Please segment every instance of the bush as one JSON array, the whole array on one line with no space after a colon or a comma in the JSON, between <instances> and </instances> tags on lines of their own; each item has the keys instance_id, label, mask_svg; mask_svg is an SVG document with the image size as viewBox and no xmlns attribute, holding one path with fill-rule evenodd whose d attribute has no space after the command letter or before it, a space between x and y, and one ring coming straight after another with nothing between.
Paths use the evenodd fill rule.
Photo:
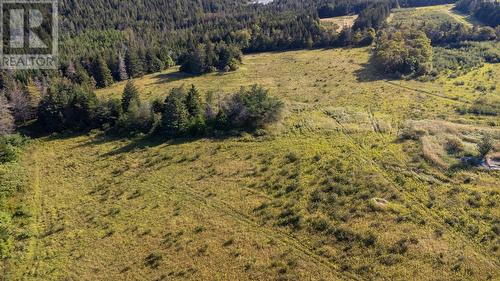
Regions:
<instances>
[{"instance_id":1,"label":"bush","mask_svg":"<svg viewBox=\"0 0 500 281\"><path fill-rule=\"evenodd\" d=\"M490 137L492 136L485 135L478 144L477 143L479 153L481 158L484 158L488 153L492 151L494 147L492 138Z\"/></svg>"},{"instance_id":2,"label":"bush","mask_svg":"<svg viewBox=\"0 0 500 281\"><path fill-rule=\"evenodd\" d=\"M10 217L7 213L0 211L0 258L4 258L8 257L11 250L14 246L14 245L11 233L11 219Z\"/></svg>"},{"instance_id":3,"label":"bush","mask_svg":"<svg viewBox=\"0 0 500 281\"><path fill-rule=\"evenodd\" d=\"M19 149L26 144L27 140L23 137L19 135L7 135L5 136L1 136L0 139L0 164L15 161L17 158Z\"/></svg>"},{"instance_id":4,"label":"bush","mask_svg":"<svg viewBox=\"0 0 500 281\"><path fill-rule=\"evenodd\" d=\"M464 145L460 139L456 137L452 137L454 138L448 138L445 145L445 148L449 154L458 154L464 151Z\"/></svg>"}]
</instances>

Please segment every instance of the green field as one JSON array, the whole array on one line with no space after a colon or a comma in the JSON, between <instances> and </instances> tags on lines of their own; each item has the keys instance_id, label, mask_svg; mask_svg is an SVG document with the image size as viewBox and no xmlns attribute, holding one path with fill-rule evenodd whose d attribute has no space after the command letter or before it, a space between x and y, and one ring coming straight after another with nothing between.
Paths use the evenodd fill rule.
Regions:
<instances>
[{"instance_id":1,"label":"green field","mask_svg":"<svg viewBox=\"0 0 500 281\"><path fill-rule=\"evenodd\" d=\"M171 141L155 138L114 139L95 132L84 135L56 135L34 140L23 156L21 167L28 174L26 198L16 198L30 214L29 223L18 224L18 234L30 233L17 241L14 256L5 262L3 271L8 280L163 280L180 279L203 280L339 280L343 279L454 280L492 280L500 278L499 223L500 215L498 186L500 173L483 169L448 169L458 160L444 153L441 141L449 135L461 137L472 152L481 134L487 132L500 140L498 116L463 115L456 111L485 96L497 103L500 98L498 65L487 65L456 78L441 77L431 82L388 80L378 76L368 65L369 48L297 51L244 56L243 67L236 72L189 77L174 69L135 80L143 99L164 98L172 87L194 84L202 90L224 95L246 85L261 84L286 102L286 114L281 122L267 129L267 134L255 136L249 134L228 138L186 139ZM429 133L423 139L400 140L399 135L409 128L409 120L420 120L413 125ZM120 97L124 83L97 92L100 97ZM486 92L476 89L479 84L488 86Z\"/></svg>"},{"instance_id":2,"label":"green field","mask_svg":"<svg viewBox=\"0 0 500 281\"><path fill-rule=\"evenodd\" d=\"M454 6L452 3L447 5L443 5L429 6L414 8L408 8L394 9L387 21L392 25L402 24L411 24L424 22L428 23L445 22L443 21L452 22L458 22L470 27L474 25L480 25L479 21L468 15L463 15L457 11L453 10Z\"/></svg>"}]
</instances>

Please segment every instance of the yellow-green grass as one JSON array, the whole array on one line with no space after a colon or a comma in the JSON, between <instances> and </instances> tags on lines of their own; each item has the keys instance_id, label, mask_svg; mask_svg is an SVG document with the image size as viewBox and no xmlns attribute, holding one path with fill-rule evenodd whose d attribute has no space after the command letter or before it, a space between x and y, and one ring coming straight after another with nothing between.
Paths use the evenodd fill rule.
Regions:
<instances>
[{"instance_id":1,"label":"yellow-green grass","mask_svg":"<svg viewBox=\"0 0 500 281\"><path fill-rule=\"evenodd\" d=\"M457 78L439 77L435 82L389 81L376 74L368 64L369 48L298 51L244 56L244 65L235 72L194 77L179 73L176 68L134 80L143 99L164 98L173 87L194 84L203 91L215 91L222 94L235 91L241 86L261 84L287 103L284 120L268 129L269 135L258 137L250 135L219 139L208 138L171 141L159 138L114 139L95 132L82 136L60 135L39 139L27 150L21 163L32 176L30 199L23 202L32 210L32 223L23 227L34 233L30 238L16 241L17 251L4 264L7 278L15 280L136 280L140 279L241 280L287 279L296 280L386 279L395 280L482 280L499 278L499 240L493 229L500 216L498 186L500 173L480 169L446 170L425 159L420 142L413 140L400 141L398 137L407 120L439 119L449 123L458 123L498 132L498 118L457 114L456 109L473 102L479 95L474 84L497 84L498 65L489 65ZM97 92L101 98L120 97L125 83L120 83ZM500 93L495 89L485 94L497 99ZM465 85L459 86L454 79L462 79Z\"/></svg>"},{"instance_id":2,"label":"yellow-green grass","mask_svg":"<svg viewBox=\"0 0 500 281\"><path fill-rule=\"evenodd\" d=\"M441 5L429 6L413 8L408 8L394 9L388 19L388 23L389 22L394 25L401 23L414 23L426 21L427 22L441 22L445 21L454 22L458 22L466 25L472 27L472 25L479 25L480 23L475 19L472 16L464 15L453 9L455 4L448 4L446 5Z\"/></svg>"},{"instance_id":3,"label":"yellow-green grass","mask_svg":"<svg viewBox=\"0 0 500 281\"><path fill-rule=\"evenodd\" d=\"M249 86L256 83L270 89L271 93L285 99L290 104L289 109L296 112L293 117L301 116L310 117L311 113L323 115L324 108L332 107L348 107L364 112L371 112L384 118L393 125L409 118L420 118L433 119L437 117L460 118L454 111L483 95L476 86L482 84L487 86L489 97L500 97L499 81L500 71L496 65L486 65L468 74L454 78L441 77L436 81L428 82L389 80L377 74L369 63L370 48L357 48L355 49L333 49L268 53L245 56L241 67L238 71L220 74L216 73L199 76L191 76L179 72L177 67L158 74L153 74L134 80L144 99L164 98L172 88L194 84L204 92L211 91L220 94L237 91L241 86ZM122 82L97 92L98 96L119 98L126 82ZM482 117L481 120L491 120L491 117ZM459 85L456 81L462 81L465 85Z\"/></svg>"}]
</instances>

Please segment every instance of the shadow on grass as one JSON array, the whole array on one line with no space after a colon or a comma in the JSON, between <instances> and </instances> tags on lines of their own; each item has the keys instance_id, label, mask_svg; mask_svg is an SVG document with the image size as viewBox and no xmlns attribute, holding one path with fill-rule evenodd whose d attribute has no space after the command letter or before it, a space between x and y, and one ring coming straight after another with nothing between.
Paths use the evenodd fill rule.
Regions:
<instances>
[{"instance_id":1,"label":"shadow on grass","mask_svg":"<svg viewBox=\"0 0 500 281\"><path fill-rule=\"evenodd\" d=\"M165 136L157 134L140 137L132 138L130 143L126 144L126 145L101 155L101 157L106 157L113 156L134 151L142 150L155 147L162 145L170 146L173 145L179 145L189 143L203 139L208 139L214 141L222 141L236 136L230 133L219 136L205 136L195 137L173 138L169 138ZM91 145L109 142L119 140L123 140L124 138L103 135L102 138L104 139L98 139L86 144Z\"/></svg>"},{"instance_id":2,"label":"shadow on grass","mask_svg":"<svg viewBox=\"0 0 500 281\"><path fill-rule=\"evenodd\" d=\"M195 77L195 75L188 74L183 72L177 71L178 72L165 73L161 73L154 76L152 77L154 78L158 80L152 84L161 84L182 80L188 78Z\"/></svg>"},{"instance_id":3,"label":"shadow on grass","mask_svg":"<svg viewBox=\"0 0 500 281\"><path fill-rule=\"evenodd\" d=\"M356 80L359 82L364 82L385 81L400 80L400 77L398 77L394 75L390 75L382 73L379 69L377 69L373 56L370 56L370 58L368 62L361 65L362 67L361 69L354 71L354 75L356 76Z\"/></svg>"}]
</instances>

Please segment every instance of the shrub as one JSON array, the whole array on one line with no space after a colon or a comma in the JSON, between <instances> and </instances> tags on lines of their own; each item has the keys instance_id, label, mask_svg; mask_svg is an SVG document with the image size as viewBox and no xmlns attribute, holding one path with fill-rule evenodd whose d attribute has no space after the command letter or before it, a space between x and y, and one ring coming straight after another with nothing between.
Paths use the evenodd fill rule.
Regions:
<instances>
[{"instance_id":1,"label":"shrub","mask_svg":"<svg viewBox=\"0 0 500 281\"><path fill-rule=\"evenodd\" d=\"M445 144L445 148L449 154L458 154L464 151L464 145L460 139L456 137L451 137L453 138L448 138Z\"/></svg>"},{"instance_id":2,"label":"shrub","mask_svg":"<svg viewBox=\"0 0 500 281\"><path fill-rule=\"evenodd\" d=\"M14 246L14 245L11 233L11 219L9 215L7 213L0 211L0 258L4 258L8 257L11 250Z\"/></svg>"},{"instance_id":3,"label":"shrub","mask_svg":"<svg viewBox=\"0 0 500 281\"><path fill-rule=\"evenodd\" d=\"M488 135L485 135L478 144L477 143L479 153L481 158L484 158L488 153L492 151L494 147L492 138Z\"/></svg>"},{"instance_id":4,"label":"shrub","mask_svg":"<svg viewBox=\"0 0 500 281\"><path fill-rule=\"evenodd\" d=\"M27 140L27 139L21 136L16 134L17 135L12 135L0 136L0 164L15 161L17 158L19 148L26 144Z\"/></svg>"}]
</instances>

